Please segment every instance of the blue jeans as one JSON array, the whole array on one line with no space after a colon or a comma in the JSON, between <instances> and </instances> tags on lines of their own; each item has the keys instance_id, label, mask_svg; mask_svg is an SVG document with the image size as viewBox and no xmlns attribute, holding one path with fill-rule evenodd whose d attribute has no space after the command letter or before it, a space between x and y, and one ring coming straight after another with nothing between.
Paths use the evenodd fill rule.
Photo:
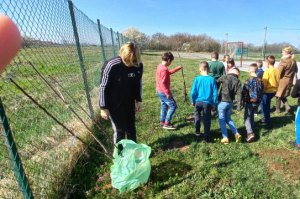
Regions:
<instances>
[{"instance_id":1,"label":"blue jeans","mask_svg":"<svg viewBox=\"0 0 300 199\"><path fill-rule=\"evenodd\" d=\"M296 140L296 144L300 144L300 106L298 106L295 119L295 124Z\"/></svg>"},{"instance_id":2,"label":"blue jeans","mask_svg":"<svg viewBox=\"0 0 300 199\"><path fill-rule=\"evenodd\" d=\"M220 102L218 105L218 115L219 123L221 130L223 138L227 138L228 136L226 125L227 124L230 128L233 134L235 135L237 132L237 130L231 118L233 103L227 102Z\"/></svg>"},{"instance_id":3,"label":"blue jeans","mask_svg":"<svg viewBox=\"0 0 300 199\"><path fill-rule=\"evenodd\" d=\"M244 117L245 125L247 133L247 134L252 133L253 133L254 121L254 110L256 110L258 108L259 104L253 103L245 103L245 108Z\"/></svg>"},{"instance_id":4,"label":"blue jeans","mask_svg":"<svg viewBox=\"0 0 300 199\"><path fill-rule=\"evenodd\" d=\"M264 114L265 116L264 112L263 107L263 101L262 99L260 104L261 105L259 105L262 117L263 118L265 118ZM258 111L257 110L257 112L258 112Z\"/></svg>"},{"instance_id":5,"label":"blue jeans","mask_svg":"<svg viewBox=\"0 0 300 199\"><path fill-rule=\"evenodd\" d=\"M211 117L211 110L212 106L210 104L202 102L197 102L195 103L194 116L195 128L197 133L200 133L200 127L201 127L200 123L202 116L201 118L201 113L203 113L204 134L204 136L205 139L210 139L210 135Z\"/></svg>"},{"instance_id":6,"label":"blue jeans","mask_svg":"<svg viewBox=\"0 0 300 199\"><path fill-rule=\"evenodd\" d=\"M166 95L164 93L158 92L157 91L157 95L160 99L161 103L161 105L160 122L164 122L170 124L171 122L172 117L175 112L177 108L177 105L174 99L172 93L171 95L171 99L168 99Z\"/></svg>"},{"instance_id":7,"label":"blue jeans","mask_svg":"<svg viewBox=\"0 0 300 199\"><path fill-rule=\"evenodd\" d=\"M262 115L264 122L268 125L270 125L271 120L270 119L270 108L271 100L275 95L275 93L264 93L262 99Z\"/></svg>"}]
</instances>

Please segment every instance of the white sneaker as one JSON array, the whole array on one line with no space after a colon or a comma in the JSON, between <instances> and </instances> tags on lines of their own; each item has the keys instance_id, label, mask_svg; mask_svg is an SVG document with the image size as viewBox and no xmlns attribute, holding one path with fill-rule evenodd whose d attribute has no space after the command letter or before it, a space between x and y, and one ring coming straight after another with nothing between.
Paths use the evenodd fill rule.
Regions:
<instances>
[{"instance_id":1,"label":"white sneaker","mask_svg":"<svg viewBox=\"0 0 300 199\"><path fill-rule=\"evenodd\" d=\"M163 127L165 129L170 130L174 130L177 128L169 124L165 124Z\"/></svg>"}]
</instances>

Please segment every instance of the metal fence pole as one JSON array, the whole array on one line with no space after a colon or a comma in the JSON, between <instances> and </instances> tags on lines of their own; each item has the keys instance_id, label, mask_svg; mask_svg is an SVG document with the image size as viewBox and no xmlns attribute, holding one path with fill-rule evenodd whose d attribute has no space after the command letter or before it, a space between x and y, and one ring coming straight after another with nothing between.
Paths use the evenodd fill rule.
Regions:
<instances>
[{"instance_id":1,"label":"metal fence pole","mask_svg":"<svg viewBox=\"0 0 300 199\"><path fill-rule=\"evenodd\" d=\"M91 96L90 98L88 83L85 69L83 59L82 53L80 45L79 37L76 23L74 11L74 8L72 0L68 0L69 7L71 19L72 21L73 30L76 43L77 49L78 54L81 68L83 78L85 89L86 94L88 103L89 111L90 111L90 115L92 118L96 118L94 116L94 113L91 101Z\"/></svg>"},{"instance_id":2,"label":"metal fence pole","mask_svg":"<svg viewBox=\"0 0 300 199\"><path fill-rule=\"evenodd\" d=\"M123 34L120 34L121 38L121 43L123 46L124 43Z\"/></svg>"},{"instance_id":3,"label":"metal fence pole","mask_svg":"<svg viewBox=\"0 0 300 199\"><path fill-rule=\"evenodd\" d=\"M114 43L113 30L114 29L110 28L111 33L112 45L113 55L116 56L115 48Z\"/></svg>"},{"instance_id":4,"label":"metal fence pole","mask_svg":"<svg viewBox=\"0 0 300 199\"><path fill-rule=\"evenodd\" d=\"M118 40L119 50L121 48L120 37L119 31L118 33L117 31L117 36Z\"/></svg>"},{"instance_id":5,"label":"metal fence pole","mask_svg":"<svg viewBox=\"0 0 300 199\"><path fill-rule=\"evenodd\" d=\"M5 112L4 105L3 107L1 96L0 98L0 122L2 123L4 130L3 132L4 136L3 143L4 141L4 146L6 146L7 152L8 155L13 162L13 168L14 174L17 179L18 184L22 192L25 199L34 199L32 191L28 182L28 180L24 171L23 165L20 158L16 145L14 141L10 126L7 118Z\"/></svg>"},{"instance_id":6,"label":"metal fence pole","mask_svg":"<svg viewBox=\"0 0 300 199\"><path fill-rule=\"evenodd\" d=\"M106 60L105 49L104 47L103 36L102 34L100 21L101 20L97 19L98 28L99 32L101 45L102 52L103 64Z\"/></svg>"}]
</instances>

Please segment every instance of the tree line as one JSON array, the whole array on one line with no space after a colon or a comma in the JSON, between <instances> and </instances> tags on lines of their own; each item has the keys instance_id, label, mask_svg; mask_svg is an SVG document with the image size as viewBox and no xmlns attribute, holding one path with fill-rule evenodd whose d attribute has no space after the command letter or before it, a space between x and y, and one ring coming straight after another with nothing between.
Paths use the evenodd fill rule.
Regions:
<instances>
[{"instance_id":1,"label":"tree line","mask_svg":"<svg viewBox=\"0 0 300 199\"><path fill-rule=\"evenodd\" d=\"M129 38L129 40L137 42L141 47L142 49L163 51L161 50L176 50L192 52L208 52L217 51L222 53L225 49L226 42L217 40L211 37L204 34L194 35L187 33L176 33L172 35L166 35L163 33L158 32L150 36L145 34L141 32L135 28L131 27L121 33L125 36ZM290 46L294 49L296 53L299 52L299 49L292 45L285 42L280 43L266 44L266 52L271 53L280 53L283 47ZM245 42L244 47L248 49L249 52L261 52L264 45L255 45L250 43L246 44Z\"/></svg>"}]
</instances>

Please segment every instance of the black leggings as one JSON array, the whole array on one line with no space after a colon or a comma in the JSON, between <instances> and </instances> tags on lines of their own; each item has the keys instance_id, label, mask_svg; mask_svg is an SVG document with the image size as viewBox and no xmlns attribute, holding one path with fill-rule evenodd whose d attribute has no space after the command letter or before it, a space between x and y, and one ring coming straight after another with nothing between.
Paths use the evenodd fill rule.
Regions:
<instances>
[{"instance_id":1,"label":"black leggings","mask_svg":"<svg viewBox=\"0 0 300 199\"><path fill-rule=\"evenodd\" d=\"M129 106L121 106L121 107L115 110L110 110L112 127L114 131L114 142L115 144L119 142L120 140L125 139L125 135L127 135L127 139L134 140L132 141L136 142L136 136L135 117L135 107Z\"/></svg>"}]
</instances>

